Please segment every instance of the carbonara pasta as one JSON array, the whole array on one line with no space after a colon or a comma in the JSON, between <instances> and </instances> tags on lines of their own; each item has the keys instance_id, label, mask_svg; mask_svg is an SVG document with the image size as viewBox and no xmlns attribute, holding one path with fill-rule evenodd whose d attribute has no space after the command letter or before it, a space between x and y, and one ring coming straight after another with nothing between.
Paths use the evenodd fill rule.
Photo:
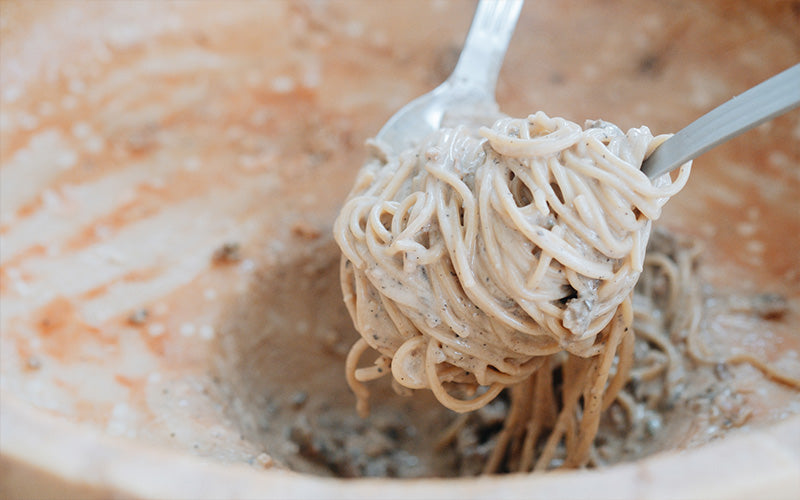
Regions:
<instances>
[{"instance_id":1,"label":"carbonara pasta","mask_svg":"<svg viewBox=\"0 0 800 500\"><path fill-rule=\"evenodd\" d=\"M590 121L584 126L539 112L523 119L501 118L491 128L466 126L442 129L416 148L391 157L374 141L372 158L363 166L335 225L335 238L342 251L341 280L345 303L361 336L348 354L347 380L356 395L360 413L368 412L366 382L390 373L398 392L429 388L444 406L461 413L482 407L507 387L530 399L541 385L553 400L553 370L558 365L561 376L558 413L538 462L544 467L564 438L569 442L566 465L585 465L602 410L611 404L628 379L633 354L632 293L643 267L652 221L659 218L662 206L686 184L691 164L683 165L673 180L668 174L651 181L639 170L643 159L667 137L654 137L646 127L624 131L605 121ZM359 367L360 358L371 349L378 357L369 367Z\"/></svg>"}]
</instances>

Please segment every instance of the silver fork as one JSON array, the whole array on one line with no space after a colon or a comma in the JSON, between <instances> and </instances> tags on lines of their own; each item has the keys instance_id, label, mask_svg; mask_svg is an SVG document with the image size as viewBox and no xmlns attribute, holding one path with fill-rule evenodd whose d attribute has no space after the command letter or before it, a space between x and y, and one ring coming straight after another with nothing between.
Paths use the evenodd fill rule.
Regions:
<instances>
[{"instance_id":1,"label":"silver fork","mask_svg":"<svg viewBox=\"0 0 800 500\"><path fill-rule=\"evenodd\" d=\"M471 117L494 117L498 115L498 106L495 99L495 89L502 62L519 16L523 0L480 0L462 51L454 71L447 80L430 92L411 101L390 118L375 137L397 153L418 144L428 135L440 128L444 115L462 113Z\"/></svg>"},{"instance_id":2,"label":"silver fork","mask_svg":"<svg viewBox=\"0 0 800 500\"><path fill-rule=\"evenodd\" d=\"M778 116L800 106L800 64L796 64L788 69L753 87L712 110L678 132L663 143L643 162L641 170L650 178L654 178L672 170L718 145L739 135L768 120Z\"/></svg>"}]
</instances>

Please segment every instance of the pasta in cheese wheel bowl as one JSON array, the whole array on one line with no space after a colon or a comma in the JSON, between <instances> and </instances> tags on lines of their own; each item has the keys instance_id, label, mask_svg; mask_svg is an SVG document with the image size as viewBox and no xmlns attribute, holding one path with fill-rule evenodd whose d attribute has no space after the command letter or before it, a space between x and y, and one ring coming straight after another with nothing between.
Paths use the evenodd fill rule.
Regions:
<instances>
[{"instance_id":1,"label":"pasta in cheese wheel bowl","mask_svg":"<svg viewBox=\"0 0 800 500\"><path fill-rule=\"evenodd\" d=\"M448 117L443 128L407 152L391 152L373 136L397 108L446 79L455 63L475 6L461 2L345 2L6 2L0 5L0 307L0 456L3 497L277 498L408 496L453 498L656 497L800 496L800 196L800 115L790 112L656 180L641 174L639 165L667 136L714 106L797 62L800 55L799 14L789 3L689 2L647 5L621 0L525 4L500 77L497 117Z\"/></svg>"}]
</instances>

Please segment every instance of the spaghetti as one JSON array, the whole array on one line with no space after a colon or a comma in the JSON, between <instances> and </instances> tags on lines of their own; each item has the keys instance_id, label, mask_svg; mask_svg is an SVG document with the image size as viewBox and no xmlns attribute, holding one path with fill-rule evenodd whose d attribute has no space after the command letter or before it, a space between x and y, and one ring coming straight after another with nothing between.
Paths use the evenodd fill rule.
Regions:
<instances>
[{"instance_id":1,"label":"spaghetti","mask_svg":"<svg viewBox=\"0 0 800 500\"><path fill-rule=\"evenodd\" d=\"M375 142L373 158L364 165L335 225L335 237L343 253L341 276L345 302L360 336L347 359L347 380L357 397L359 413L366 414L368 391L363 383L390 373L398 391L429 388L444 406L461 413L483 407L507 387L511 387L512 408L486 471L495 470L511 441L518 443L518 470L548 468L559 453L567 467L588 464L601 413L614 402L631 375L634 350L632 293L645 265L656 265L644 258L651 227L667 200L682 188L690 174L690 164L682 165L673 181L668 174L651 181L639 170L642 160L667 137L653 137L646 127L623 131L604 121L587 122L586 127L539 112L524 119L502 118L492 128L459 127L442 129L418 148L391 157ZM370 349L379 354L372 366L359 368L359 359ZM554 377L557 369L560 379L556 395ZM650 331L653 344L662 340ZM666 344L665 357L673 355Z\"/></svg>"}]
</instances>

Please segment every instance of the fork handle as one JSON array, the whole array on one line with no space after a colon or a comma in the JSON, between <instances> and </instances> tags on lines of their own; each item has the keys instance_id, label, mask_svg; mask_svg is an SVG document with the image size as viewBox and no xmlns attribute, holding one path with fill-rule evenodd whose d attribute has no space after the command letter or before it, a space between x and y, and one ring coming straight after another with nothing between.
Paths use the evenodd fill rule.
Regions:
<instances>
[{"instance_id":1,"label":"fork handle","mask_svg":"<svg viewBox=\"0 0 800 500\"><path fill-rule=\"evenodd\" d=\"M800 105L800 64L797 64L737 96L704 115L677 133L662 144L643 162L641 170L652 179L672 170L718 145Z\"/></svg>"},{"instance_id":2,"label":"fork handle","mask_svg":"<svg viewBox=\"0 0 800 500\"><path fill-rule=\"evenodd\" d=\"M523 2L523 0L480 0L471 26L455 69L447 81L455 86L468 87L472 90L484 91L493 98L500 69L511 37L515 28Z\"/></svg>"}]
</instances>

